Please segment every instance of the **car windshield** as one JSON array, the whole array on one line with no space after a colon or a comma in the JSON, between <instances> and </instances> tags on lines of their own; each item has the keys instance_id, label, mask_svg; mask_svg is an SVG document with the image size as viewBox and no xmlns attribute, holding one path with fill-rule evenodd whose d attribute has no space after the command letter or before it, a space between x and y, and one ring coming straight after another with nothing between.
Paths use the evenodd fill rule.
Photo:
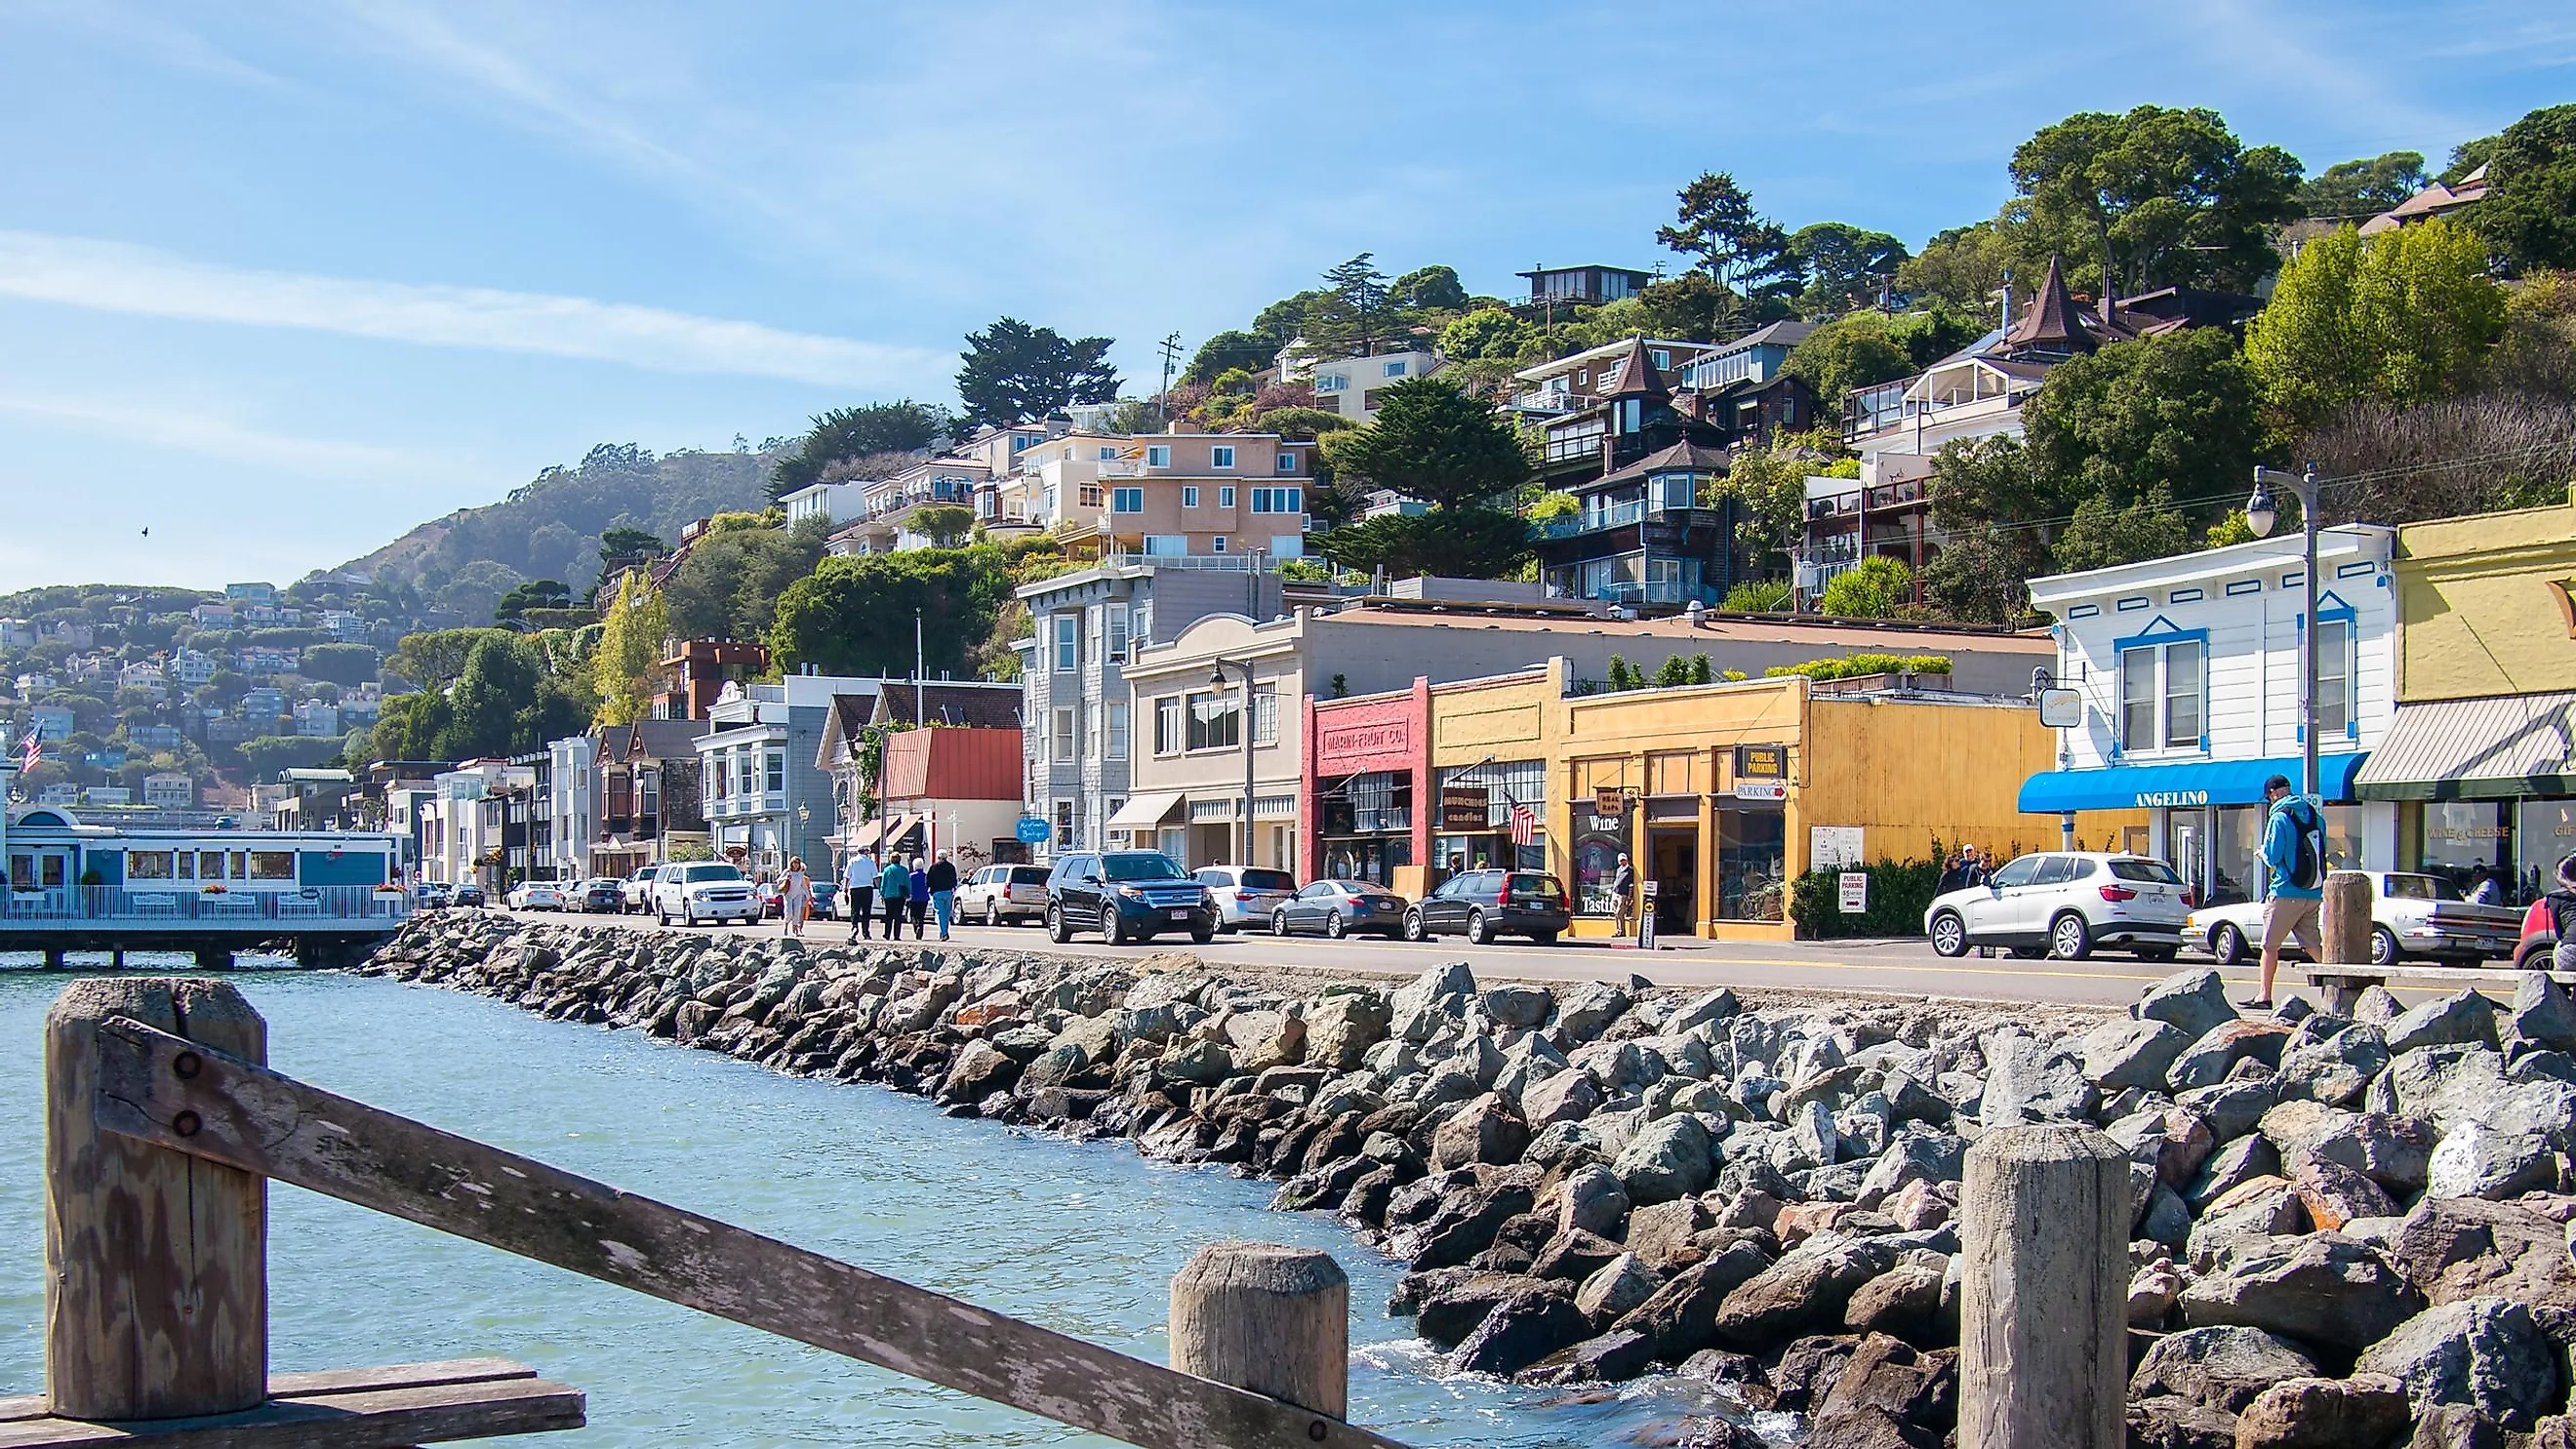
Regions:
<instances>
[{"instance_id":1,"label":"car windshield","mask_svg":"<svg viewBox=\"0 0 2576 1449\"><path fill-rule=\"evenodd\" d=\"M1138 852L1109 855L1103 858L1104 872L1107 879L1115 881L1140 881L1186 879L1186 875L1174 861L1159 852Z\"/></svg>"},{"instance_id":2,"label":"car windshield","mask_svg":"<svg viewBox=\"0 0 2576 1449\"><path fill-rule=\"evenodd\" d=\"M1295 878L1286 871L1254 868L1240 871L1240 886L1249 889L1271 891L1289 891L1295 889Z\"/></svg>"},{"instance_id":3,"label":"car windshield","mask_svg":"<svg viewBox=\"0 0 2576 1449\"><path fill-rule=\"evenodd\" d=\"M741 881L743 877L739 869L729 864L697 864L684 868L682 879L688 882L721 881Z\"/></svg>"},{"instance_id":4,"label":"car windshield","mask_svg":"<svg viewBox=\"0 0 2576 1449\"><path fill-rule=\"evenodd\" d=\"M2109 862L2112 875L2121 880L2168 884L2180 884L2179 877L2166 862L2146 859L2116 859Z\"/></svg>"}]
</instances>

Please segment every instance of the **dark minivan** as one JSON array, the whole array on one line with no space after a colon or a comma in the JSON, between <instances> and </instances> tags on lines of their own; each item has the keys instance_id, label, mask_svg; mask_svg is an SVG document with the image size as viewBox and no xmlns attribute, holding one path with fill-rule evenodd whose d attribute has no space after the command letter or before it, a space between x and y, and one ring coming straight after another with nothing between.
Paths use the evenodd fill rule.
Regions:
<instances>
[{"instance_id":1,"label":"dark minivan","mask_svg":"<svg viewBox=\"0 0 2576 1449\"><path fill-rule=\"evenodd\" d=\"M1163 852L1148 850L1067 854L1056 863L1047 883L1047 926L1051 939L1063 944L1078 930L1098 930L1110 944L1149 940L1162 933L1187 932L1196 943L1211 942L1218 926L1215 905L1209 891Z\"/></svg>"},{"instance_id":2,"label":"dark minivan","mask_svg":"<svg viewBox=\"0 0 2576 1449\"><path fill-rule=\"evenodd\" d=\"M1463 934L1478 945L1488 943L1498 934L1522 935L1541 945L1552 945L1571 923L1565 890L1554 876L1536 872L1487 869L1464 872L1451 878L1422 899L1407 914L1403 931L1407 939L1418 941L1445 934Z\"/></svg>"}]
</instances>

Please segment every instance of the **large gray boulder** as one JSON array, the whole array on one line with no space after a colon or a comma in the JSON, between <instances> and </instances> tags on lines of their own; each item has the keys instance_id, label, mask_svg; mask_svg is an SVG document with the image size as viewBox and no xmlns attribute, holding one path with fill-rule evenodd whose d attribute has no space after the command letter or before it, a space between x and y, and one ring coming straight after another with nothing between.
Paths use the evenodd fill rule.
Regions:
<instances>
[{"instance_id":1,"label":"large gray boulder","mask_svg":"<svg viewBox=\"0 0 2576 1449\"><path fill-rule=\"evenodd\" d=\"M1631 1000L1627 993L1606 982L1589 982L1567 989L1558 1000L1556 1032L1559 1047L1569 1049L1597 1039L1630 1008Z\"/></svg>"},{"instance_id":2,"label":"large gray boulder","mask_svg":"<svg viewBox=\"0 0 2576 1449\"><path fill-rule=\"evenodd\" d=\"M2062 1038L2036 1036L2014 1028L1992 1033L1984 1043L1989 1069L1979 1118L1987 1129L2030 1123L2076 1120L2091 1114L2100 1096L2087 1076L2084 1059Z\"/></svg>"},{"instance_id":3,"label":"large gray boulder","mask_svg":"<svg viewBox=\"0 0 2576 1449\"><path fill-rule=\"evenodd\" d=\"M2080 1043L2086 1073L2097 1085L2112 1091L2133 1087L2154 1091L2161 1088L2174 1061L2194 1038L2173 1025L2162 1020L2113 1018L2085 1035Z\"/></svg>"},{"instance_id":4,"label":"large gray boulder","mask_svg":"<svg viewBox=\"0 0 2576 1449\"><path fill-rule=\"evenodd\" d=\"M2310 1158L2332 1161L2362 1172L2397 1196L2409 1196L2424 1186L2435 1138L2423 1122L2377 1112L2355 1113L2304 1100L2285 1101L2262 1117L2261 1132L2278 1148L2283 1161L2292 1167Z\"/></svg>"},{"instance_id":5,"label":"large gray boulder","mask_svg":"<svg viewBox=\"0 0 2576 1449\"><path fill-rule=\"evenodd\" d=\"M1861 1239L1809 1245L1792 1251L1730 1293L1717 1314L1716 1329L1723 1338L1740 1346L1765 1348L1802 1334L1831 1332L1840 1327L1853 1293L1894 1265L1893 1250L1881 1242Z\"/></svg>"},{"instance_id":6,"label":"large gray boulder","mask_svg":"<svg viewBox=\"0 0 2576 1449\"><path fill-rule=\"evenodd\" d=\"M1652 1359L1676 1365L1712 1341L1723 1307L1740 1287L1765 1272L1769 1261L1752 1243L1737 1243L1715 1256L1685 1269L1660 1287L1647 1300L1617 1320L1614 1328L1640 1334L1646 1341Z\"/></svg>"},{"instance_id":7,"label":"large gray boulder","mask_svg":"<svg viewBox=\"0 0 2576 1449\"><path fill-rule=\"evenodd\" d=\"M2175 1102L2208 1120L2214 1137L2222 1143L2254 1131L2263 1115L2280 1100L2278 1083L2270 1078L2252 1081L2231 1081L2179 1092Z\"/></svg>"},{"instance_id":8,"label":"large gray boulder","mask_svg":"<svg viewBox=\"0 0 2576 1449\"><path fill-rule=\"evenodd\" d=\"M1408 1041L1427 1041L1435 1034L1442 1019L1463 1019L1469 1006L1476 1001L1479 987L1465 962L1451 962L1425 971L1392 994L1391 1021Z\"/></svg>"},{"instance_id":9,"label":"large gray boulder","mask_svg":"<svg viewBox=\"0 0 2576 1449\"><path fill-rule=\"evenodd\" d=\"M1669 1035L1682 1035L1708 1023L1731 1019L1739 1014L1742 1009L1732 990L1722 987L1706 993L1682 1007L1664 1024L1663 1031Z\"/></svg>"},{"instance_id":10,"label":"large gray boulder","mask_svg":"<svg viewBox=\"0 0 2576 1449\"><path fill-rule=\"evenodd\" d=\"M2447 1134L2430 1154L2426 1195L2434 1199L2472 1197L2499 1201L2516 1197L2525 1192L2554 1186L2558 1177L2558 1159L2547 1140L2534 1134L2496 1132L2479 1123L2464 1123Z\"/></svg>"},{"instance_id":11,"label":"large gray boulder","mask_svg":"<svg viewBox=\"0 0 2576 1449\"><path fill-rule=\"evenodd\" d=\"M2535 971L2522 975L2509 1009L2508 1023L2512 1037L2558 1051L2576 1052L2576 999L2552 977Z\"/></svg>"},{"instance_id":12,"label":"large gray boulder","mask_svg":"<svg viewBox=\"0 0 2576 1449\"><path fill-rule=\"evenodd\" d=\"M1596 1323L1612 1322L1645 1303L1662 1285L1662 1279L1632 1254L1622 1253L1584 1279L1576 1294L1577 1305Z\"/></svg>"},{"instance_id":13,"label":"large gray boulder","mask_svg":"<svg viewBox=\"0 0 2576 1449\"><path fill-rule=\"evenodd\" d=\"M2576 1258L2571 1258L2566 1231L2556 1219L2519 1203L2495 1203L2472 1198L2438 1199L2428 1197L2407 1217L2388 1243L2387 1253L2436 1306L2483 1296L2503 1297L2535 1307L2576 1311Z\"/></svg>"},{"instance_id":14,"label":"large gray boulder","mask_svg":"<svg viewBox=\"0 0 2576 1449\"><path fill-rule=\"evenodd\" d=\"M1560 1192L1559 1230L1580 1230L1616 1239L1620 1225L1629 1214L1631 1204L1617 1177L1602 1165L1586 1164L1567 1174Z\"/></svg>"},{"instance_id":15,"label":"large gray boulder","mask_svg":"<svg viewBox=\"0 0 2576 1449\"><path fill-rule=\"evenodd\" d=\"M1612 1169L1632 1204L1641 1205L1666 1202L1701 1191L1708 1185L1715 1170L1708 1130L1692 1115L1675 1115L1647 1124L1619 1154Z\"/></svg>"},{"instance_id":16,"label":"large gray boulder","mask_svg":"<svg viewBox=\"0 0 2576 1449\"><path fill-rule=\"evenodd\" d=\"M1460 1371L1508 1376L1588 1336L1591 1322L1577 1305L1572 1286L1561 1282L1526 1280L1526 1285L1494 1306L1483 1321L1459 1345L1453 1362Z\"/></svg>"},{"instance_id":17,"label":"large gray boulder","mask_svg":"<svg viewBox=\"0 0 2576 1449\"><path fill-rule=\"evenodd\" d=\"M1308 1009L1306 1016L1306 1062L1338 1071L1355 1070L1369 1049L1386 1039L1391 1015L1386 1000L1375 993L1331 993Z\"/></svg>"},{"instance_id":18,"label":"large gray boulder","mask_svg":"<svg viewBox=\"0 0 2576 1449\"><path fill-rule=\"evenodd\" d=\"M2183 1032L2187 1039L2197 1039L2216 1027L2239 1016L2227 997L2224 980L2216 970L2175 972L2149 989L2133 1009L2137 1019L2167 1022Z\"/></svg>"},{"instance_id":19,"label":"large gray boulder","mask_svg":"<svg viewBox=\"0 0 2576 1449\"><path fill-rule=\"evenodd\" d=\"M2277 1020L2238 1019L2221 1023L2200 1036L2178 1057L2168 1073L2167 1085L2177 1092L2213 1085L2229 1077L2239 1062L2250 1059L2274 1069L2293 1027Z\"/></svg>"},{"instance_id":20,"label":"large gray boulder","mask_svg":"<svg viewBox=\"0 0 2576 1449\"><path fill-rule=\"evenodd\" d=\"M2546 1076L2514 1076L2501 1053L2476 1044L2426 1048L2398 1054L2367 1091L2365 1101L2375 1111L2425 1118L2444 1134L2466 1123L2480 1123L2499 1133L2540 1135L2562 1152L2576 1145L2576 1084Z\"/></svg>"},{"instance_id":21,"label":"large gray boulder","mask_svg":"<svg viewBox=\"0 0 2576 1449\"><path fill-rule=\"evenodd\" d=\"M1506 984L1486 989L1482 994L1481 1004L1484 1015L1497 1025L1509 1029L1533 1028L1544 1024L1554 1007L1553 994L1544 987L1519 984Z\"/></svg>"},{"instance_id":22,"label":"large gray boulder","mask_svg":"<svg viewBox=\"0 0 2576 1449\"><path fill-rule=\"evenodd\" d=\"M2360 1375L2348 1380L2298 1376L2272 1385L2243 1409L2232 1445L2239 1449L2355 1449L2385 1445L2405 1430L2409 1417L2406 1396L2397 1381L2378 1375Z\"/></svg>"},{"instance_id":23,"label":"large gray boulder","mask_svg":"<svg viewBox=\"0 0 2576 1449\"><path fill-rule=\"evenodd\" d=\"M2385 1029L2386 1044L2393 1055L2430 1047L2469 1045L2496 1046L2496 1010L2492 1002L2474 990L2464 989L2448 996L2408 1009Z\"/></svg>"},{"instance_id":24,"label":"large gray boulder","mask_svg":"<svg viewBox=\"0 0 2576 1449\"><path fill-rule=\"evenodd\" d=\"M2564 1400L2558 1352L2526 1306L2505 1299L2482 1296L2433 1308L2396 1329L2361 1353L2357 1366L2362 1371L2387 1375L2403 1384L2418 1414L2436 1404L2462 1404L2514 1430L2528 1431L2539 1416L2553 1412Z\"/></svg>"},{"instance_id":25,"label":"large gray boulder","mask_svg":"<svg viewBox=\"0 0 2576 1449\"><path fill-rule=\"evenodd\" d=\"M2187 1329L2156 1340L2140 1360L2130 1380L2129 1393L2132 1399L2170 1393L2211 1408L2237 1414L2268 1387L2286 1379L2316 1375L2320 1368L2311 1356L2273 1333L2243 1325Z\"/></svg>"},{"instance_id":26,"label":"large gray boulder","mask_svg":"<svg viewBox=\"0 0 2576 1449\"><path fill-rule=\"evenodd\" d=\"M2245 1183L2259 1177L2280 1175L2283 1165L2278 1151L2268 1138L2251 1131L2216 1147L2181 1193L2187 1205L2196 1212L2204 1209L2212 1202Z\"/></svg>"},{"instance_id":27,"label":"large gray boulder","mask_svg":"<svg viewBox=\"0 0 2576 1449\"><path fill-rule=\"evenodd\" d=\"M2237 1325L2261 1328L2294 1340L2355 1351L2374 1343L2424 1308L2423 1296L2396 1267L2371 1248L2337 1234L2318 1234L2277 1240L2268 1247L2244 1246L2224 1267L2186 1288L2180 1307L2189 1326Z\"/></svg>"},{"instance_id":28,"label":"large gray boulder","mask_svg":"<svg viewBox=\"0 0 2576 1449\"><path fill-rule=\"evenodd\" d=\"M1524 1118L1534 1127L1583 1121L1601 1106L1604 1097L1590 1074L1583 1070L1570 1069L1548 1075L1522 1087L1519 1099Z\"/></svg>"},{"instance_id":29,"label":"large gray boulder","mask_svg":"<svg viewBox=\"0 0 2576 1449\"><path fill-rule=\"evenodd\" d=\"M2369 1083L2389 1064L2391 1054L2379 1028L2357 1022L2329 1036L2294 1042L2282 1054L2276 1078L2283 1097L2306 1098L2329 1106L2348 1107L2359 1101Z\"/></svg>"}]
</instances>

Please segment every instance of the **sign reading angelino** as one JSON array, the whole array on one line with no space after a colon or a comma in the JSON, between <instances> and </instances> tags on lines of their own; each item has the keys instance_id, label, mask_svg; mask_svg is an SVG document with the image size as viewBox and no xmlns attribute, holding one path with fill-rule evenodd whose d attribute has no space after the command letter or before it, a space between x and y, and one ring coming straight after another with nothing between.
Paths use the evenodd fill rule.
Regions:
<instances>
[{"instance_id":1,"label":"sign reading angelino","mask_svg":"<svg viewBox=\"0 0 2576 1449\"><path fill-rule=\"evenodd\" d=\"M2152 792L2139 792L2134 796L2135 808L2181 808L2206 806L2210 803L2209 792L2205 789Z\"/></svg>"}]
</instances>

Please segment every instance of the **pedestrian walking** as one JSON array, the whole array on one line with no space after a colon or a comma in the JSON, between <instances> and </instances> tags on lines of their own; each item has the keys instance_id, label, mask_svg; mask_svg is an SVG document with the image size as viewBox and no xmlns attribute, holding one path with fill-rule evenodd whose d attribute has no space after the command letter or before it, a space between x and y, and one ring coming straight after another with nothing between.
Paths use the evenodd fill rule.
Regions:
<instances>
[{"instance_id":1,"label":"pedestrian walking","mask_svg":"<svg viewBox=\"0 0 2576 1449\"><path fill-rule=\"evenodd\" d=\"M1635 915L1636 877L1630 855L1623 852L1618 857L1610 886L1613 899L1614 921L1614 935L1621 937L1629 935Z\"/></svg>"},{"instance_id":2,"label":"pedestrian walking","mask_svg":"<svg viewBox=\"0 0 2576 1449\"><path fill-rule=\"evenodd\" d=\"M811 905L813 885L801 856L790 858L780 884L782 935L802 936Z\"/></svg>"},{"instance_id":3,"label":"pedestrian walking","mask_svg":"<svg viewBox=\"0 0 2576 1449\"><path fill-rule=\"evenodd\" d=\"M2311 800L2296 793L2287 777L2275 774L2264 785L2268 807L2261 856L2267 870L2267 892L2260 963L2259 997L2240 1004L2251 1009L2272 1009L2274 985L2283 945L2295 938L2311 961L2322 960L2320 920L2324 875L2324 828L2321 814Z\"/></svg>"},{"instance_id":4,"label":"pedestrian walking","mask_svg":"<svg viewBox=\"0 0 2576 1449\"><path fill-rule=\"evenodd\" d=\"M954 895L958 882L958 874L949 852L941 852L927 872L927 884L929 899L936 922L939 940L949 940L954 904Z\"/></svg>"},{"instance_id":5,"label":"pedestrian walking","mask_svg":"<svg viewBox=\"0 0 2576 1449\"><path fill-rule=\"evenodd\" d=\"M2576 970L2576 854L2572 854L2559 861L2555 875L2556 887L2541 897L2549 909L2557 940L2553 953L2553 966L2560 971Z\"/></svg>"},{"instance_id":6,"label":"pedestrian walking","mask_svg":"<svg viewBox=\"0 0 2576 1449\"><path fill-rule=\"evenodd\" d=\"M873 904L880 868L874 853L863 847L846 861L842 873L846 906L851 924L849 940L854 943L872 935Z\"/></svg>"},{"instance_id":7,"label":"pedestrian walking","mask_svg":"<svg viewBox=\"0 0 2576 1449\"><path fill-rule=\"evenodd\" d=\"M908 899L910 920L915 940L924 940L930 893L928 875L922 857L916 854L909 859Z\"/></svg>"},{"instance_id":8,"label":"pedestrian walking","mask_svg":"<svg viewBox=\"0 0 2576 1449\"><path fill-rule=\"evenodd\" d=\"M889 854L879 877L878 890L885 914L886 938L891 941L900 939L902 920L908 906L911 880L909 872L899 857Z\"/></svg>"}]
</instances>

